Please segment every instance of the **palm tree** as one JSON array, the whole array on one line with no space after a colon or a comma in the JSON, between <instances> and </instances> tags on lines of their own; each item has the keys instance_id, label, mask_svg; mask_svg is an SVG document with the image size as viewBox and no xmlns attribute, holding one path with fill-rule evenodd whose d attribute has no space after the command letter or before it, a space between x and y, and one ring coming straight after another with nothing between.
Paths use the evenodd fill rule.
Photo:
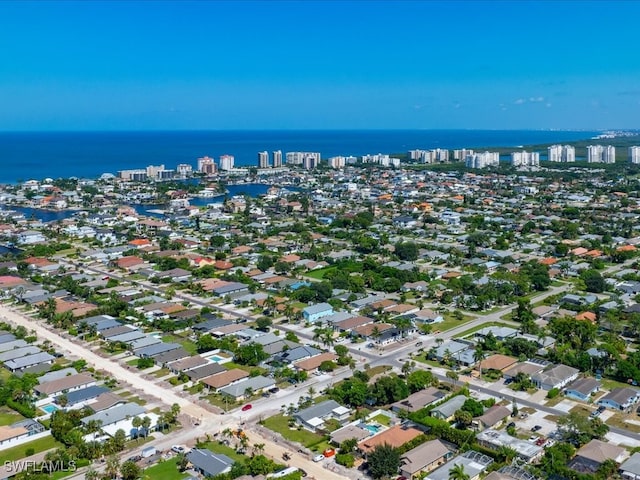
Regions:
<instances>
[{"instance_id":1,"label":"palm tree","mask_svg":"<svg viewBox=\"0 0 640 480\"><path fill-rule=\"evenodd\" d=\"M478 363L479 376L482 377L482 362L486 357L486 352L484 352L481 348L477 347L474 351L474 356L473 354L474 361Z\"/></svg>"},{"instance_id":2,"label":"palm tree","mask_svg":"<svg viewBox=\"0 0 640 480\"><path fill-rule=\"evenodd\" d=\"M254 444L252 447L252 451L253 455L258 455L263 453L265 449L265 444L263 443L257 443L259 444Z\"/></svg>"},{"instance_id":3,"label":"palm tree","mask_svg":"<svg viewBox=\"0 0 640 480\"><path fill-rule=\"evenodd\" d=\"M449 471L449 480L470 480L470 475L465 472L464 467L462 464L455 464Z\"/></svg>"},{"instance_id":4,"label":"palm tree","mask_svg":"<svg viewBox=\"0 0 640 480\"><path fill-rule=\"evenodd\" d=\"M118 457L114 455L111 456L106 459L105 473L107 477L112 479L117 478L118 473L120 468L120 462Z\"/></svg>"},{"instance_id":5,"label":"palm tree","mask_svg":"<svg viewBox=\"0 0 640 480\"><path fill-rule=\"evenodd\" d=\"M310 386L307 391L308 396L311 398L313 398L313 397L316 392L312 385Z\"/></svg>"},{"instance_id":6,"label":"palm tree","mask_svg":"<svg viewBox=\"0 0 640 480\"><path fill-rule=\"evenodd\" d=\"M142 419L141 419L137 416L132 419L132 425L136 430L136 441L138 441L140 431L139 430L142 424Z\"/></svg>"}]
</instances>

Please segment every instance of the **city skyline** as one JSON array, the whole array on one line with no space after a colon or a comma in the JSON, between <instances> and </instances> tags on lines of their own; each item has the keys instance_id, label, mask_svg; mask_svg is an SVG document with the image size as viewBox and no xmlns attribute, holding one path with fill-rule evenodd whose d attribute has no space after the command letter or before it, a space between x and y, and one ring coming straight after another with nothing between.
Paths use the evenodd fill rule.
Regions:
<instances>
[{"instance_id":1,"label":"city skyline","mask_svg":"<svg viewBox=\"0 0 640 480\"><path fill-rule=\"evenodd\" d=\"M372 129L634 129L640 105L640 91L637 86L640 62L629 54L640 6L635 2L231 2L58 2L5 2L0 5L0 41L7 46L0 54L0 131L17 130Z\"/></svg>"}]
</instances>

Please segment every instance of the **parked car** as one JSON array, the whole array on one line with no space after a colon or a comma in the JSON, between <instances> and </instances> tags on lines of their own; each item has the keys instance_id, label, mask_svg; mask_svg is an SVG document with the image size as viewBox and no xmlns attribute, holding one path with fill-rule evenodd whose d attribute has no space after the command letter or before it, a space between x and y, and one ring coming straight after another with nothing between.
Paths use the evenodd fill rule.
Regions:
<instances>
[{"instance_id":1,"label":"parked car","mask_svg":"<svg viewBox=\"0 0 640 480\"><path fill-rule=\"evenodd\" d=\"M542 429L542 426L538 425L535 425L535 426L531 428L532 433L533 432L536 432Z\"/></svg>"},{"instance_id":2,"label":"parked car","mask_svg":"<svg viewBox=\"0 0 640 480\"><path fill-rule=\"evenodd\" d=\"M251 409L252 407L252 405L251 404L247 404L243 406L241 410L243 411L247 411Z\"/></svg>"},{"instance_id":3,"label":"parked car","mask_svg":"<svg viewBox=\"0 0 640 480\"><path fill-rule=\"evenodd\" d=\"M319 462L324 460L325 458L325 456L321 454L319 454L313 457L313 459L314 462Z\"/></svg>"},{"instance_id":4,"label":"parked car","mask_svg":"<svg viewBox=\"0 0 640 480\"><path fill-rule=\"evenodd\" d=\"M507 428L515 428L516 426L515 422L510 422L507 426Z\"/></svg>"},{"instance_id":5,"label":"parked car","mask_svg":"<svg viewBox=\"0 0 640 480\"><path fill-rule=\"evenodd\" d=\"M185 451L185 447L181 445L175 445L171 447L171 450L176 453L184 453Z\"/></svg>"}]
</instances>

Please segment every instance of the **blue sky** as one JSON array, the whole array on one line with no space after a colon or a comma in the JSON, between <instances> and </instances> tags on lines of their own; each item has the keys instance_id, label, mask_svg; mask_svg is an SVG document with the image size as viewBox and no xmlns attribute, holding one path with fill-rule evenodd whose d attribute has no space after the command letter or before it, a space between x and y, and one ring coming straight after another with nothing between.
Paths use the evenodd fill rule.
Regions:
<instances>
[{"instance_id":1,"label":"blue sky","mask_svg":"<svg viewBox=\"0 0 640 480\"><path fill-rule=\"evenodd\" d=\"M256 129L363 129L370 128L581 129L640 128L640 58L637 35L640 2L474 1L289 1L105 2L0 2L0 130Z\"/></svg>"}]
</instances>

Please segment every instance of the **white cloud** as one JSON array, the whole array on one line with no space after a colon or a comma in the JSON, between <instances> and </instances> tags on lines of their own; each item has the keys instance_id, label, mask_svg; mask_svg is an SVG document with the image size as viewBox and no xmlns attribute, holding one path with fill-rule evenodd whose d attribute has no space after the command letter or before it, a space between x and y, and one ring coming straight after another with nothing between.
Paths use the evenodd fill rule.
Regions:
<instances>
[{"instance_id":1,"label":"white cloud","mask_svg":"<svg viewBox=\"0 0 640 480\"><path fill-rule=\"evenodd\" d=\"M513 103L517 105L520 105L525 103L526 101L525 99L521 98L518 99L513 102Z\"/></svg>"},{"instance_id":2,"label":"white cloud","mask_svg":"<svg viewBox=\"0 0 640 480\"><path fill-rule=\"evenodd\" d=\"M531 97L529 98L529 102L534 103L540 103L545 101L544 97L540 96L536 97Z\"/></svg>"}]
</instances>

